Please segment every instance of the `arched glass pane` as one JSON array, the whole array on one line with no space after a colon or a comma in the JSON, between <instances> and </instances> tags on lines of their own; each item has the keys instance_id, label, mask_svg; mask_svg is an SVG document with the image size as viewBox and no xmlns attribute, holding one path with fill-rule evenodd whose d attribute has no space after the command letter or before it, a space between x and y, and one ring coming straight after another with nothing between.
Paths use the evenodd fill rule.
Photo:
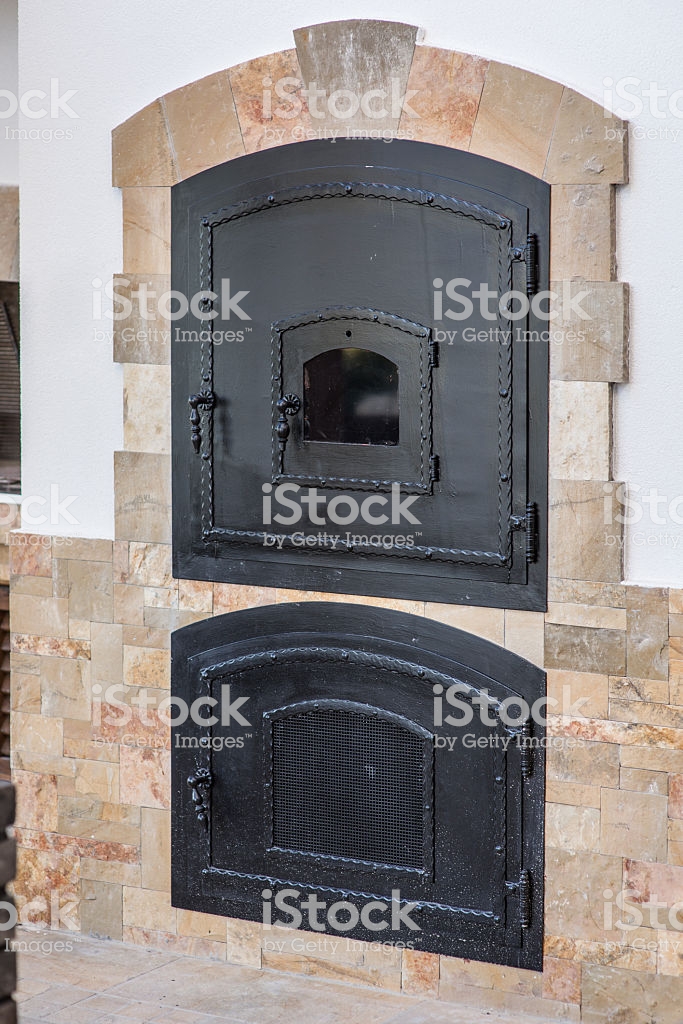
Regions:
<instances>
[{"instance_id":1,"label":"arched glass pane","mask_svg":"<svg viewBox=\"0 0 683 1024\"><path fill-rule=\"evenodd\" d=\"M304 440L309 441L377 445L398 445L399 438L398 367L392 361L377 353L363 349L349 347L327 350L304 363Z\"/></svg>"}]
</instances>

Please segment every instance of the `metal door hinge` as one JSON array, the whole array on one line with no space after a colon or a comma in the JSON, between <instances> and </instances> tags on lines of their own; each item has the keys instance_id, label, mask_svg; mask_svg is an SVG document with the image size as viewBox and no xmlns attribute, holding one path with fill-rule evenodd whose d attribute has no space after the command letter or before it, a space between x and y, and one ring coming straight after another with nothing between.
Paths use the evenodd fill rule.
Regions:
<instances>
[{"instance_id":1,"label":"metal door hinge","mask_svg":"<svg viewBox=\"0 0 683 1024\"><path fill-rule=\"evenodd\" d=\"M429 460L429 466L430 482L435 482L440 480L440 459L439 455L432 455Z\"/></svg>"},{"instance_id":2,"label":"metal door hinge","mask_svg":"<svg viewBox=\"0 0 683 1024\"><path fill-rule=\"evenodd\" d=\"M529 929L531 925L532 908L531 889L531 877L528 870L522 869L518 881L506 881L505 884L508 891L517 895L519 902L519 917L520 927L525 930Z\"/></svg>"},{"instance_id":3,"label":"metal door hinge","mask_svg":"<svg viewBox=\"0 0 683 1024\"><path fill-rule=\"evenodd\" d=\"M513 515L510 519L510 525L512 530L525 530L525 553L527 565L536 562L537 558L537 538L538 530L536 505L532 502L528 502L526 506L526 511L524 515Z\"/></svg>"},{"instance_id":4,"label":"metal door hinge","mask_svg":"<svg viewBox=\"0 0 683 1024\"><path fill-rule=\"evenodd\" d=\"M520 261L525 263L526 267L526 291L529 298L534 295L537 289L537 240L535 234L528 234L525 246L514 247L511 251L511 255L513 262Z\"/></svg>"},{"instance_id":5,"label":"metal door hinge","mask_svg":"<svg viewBox=\"0 0 683 1024\"><path fill-rule=\"evenodd\" d=\"M428 350L429 365L431 368L435 368L439 366L439 343L430 335Z\"/></svg>"}]
</instances>

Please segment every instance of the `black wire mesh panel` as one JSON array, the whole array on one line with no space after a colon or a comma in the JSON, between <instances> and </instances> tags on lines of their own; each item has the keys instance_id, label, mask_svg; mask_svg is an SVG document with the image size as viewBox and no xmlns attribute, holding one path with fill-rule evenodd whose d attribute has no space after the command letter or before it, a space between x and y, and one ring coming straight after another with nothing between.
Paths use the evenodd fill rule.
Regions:
<instances>
[{"instance_id":1,"label":"black wire mesh panel","mask_svg":"<svg viewBox=\"0 0 683 1024\"><path fill-rule=\"evenodd\" d=\"M424 738L395 722L369 713L339 709L317 709L276 719L272 726L272 844L280 849L425 870L427 785Z\"/></svg>"}]
</instances>

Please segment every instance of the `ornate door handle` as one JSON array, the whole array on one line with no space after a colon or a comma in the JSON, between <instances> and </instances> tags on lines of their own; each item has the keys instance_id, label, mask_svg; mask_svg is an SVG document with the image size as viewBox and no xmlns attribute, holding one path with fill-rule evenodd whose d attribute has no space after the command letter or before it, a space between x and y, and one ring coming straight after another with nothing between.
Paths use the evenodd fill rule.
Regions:
<instances>
[{"instance_id":1,"label":"ornate door handle","mask_svg":"<svg viewBox=\"0 0 683 1024\"><path fill-rule=\"evenodd\" d=\"M210 389L204 388L197 393L190 396L188 400L190 408L191 440L194 448L195 454L199 454L201 446L201 420L200 409L213 410L215 403L215 395Z\"/></svg>"},{"instance_id":2,"label":"ornate door handle","mask_svg":"<svg viewBox=\"0 0 683 1024\"><path fill-rule=\"evenodd\" d=\"M297 395L291 394L287 394L279 399L276 405L279 415L276 427L276 431L278 439L278 446L280 453L284 452L291 429L287 417L298 414L301 408L301 400Z\"/></svg>"},{"instance_id":3,"label":"ornate door handle","mask_svg":"<svg viewBox=\"0 0 683 1024\"><path fill-rule=\"evenodd\" d=\"M199 822L205 826L208 824L209 806L209 791L213 781L212 774L208 768L198 768L194 774L188 777L187 782L191 789L195 812Z\"/></svg>"}]
</instances>

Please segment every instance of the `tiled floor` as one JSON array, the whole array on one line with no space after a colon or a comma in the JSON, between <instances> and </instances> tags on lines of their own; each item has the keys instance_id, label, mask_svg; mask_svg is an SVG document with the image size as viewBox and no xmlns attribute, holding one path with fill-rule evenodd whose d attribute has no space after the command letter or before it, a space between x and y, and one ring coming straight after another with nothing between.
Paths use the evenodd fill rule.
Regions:
<instances>
[{"instance_id":1,"label":"tiled floor","mask_svg":"<svg viewBox=\"0 0 683 1024\"><path fill-rule=\"evenodd\" d=\"M129 1024L147 1022L158 1024L289 1024L530 1024L530 1019L507 1017L464 1008L334 982L174 955L109 941L64 934L23 930L18 941L70 942L73 951L29 952L19 953L19 1024Z\"/></svg>"}]
</instances>

